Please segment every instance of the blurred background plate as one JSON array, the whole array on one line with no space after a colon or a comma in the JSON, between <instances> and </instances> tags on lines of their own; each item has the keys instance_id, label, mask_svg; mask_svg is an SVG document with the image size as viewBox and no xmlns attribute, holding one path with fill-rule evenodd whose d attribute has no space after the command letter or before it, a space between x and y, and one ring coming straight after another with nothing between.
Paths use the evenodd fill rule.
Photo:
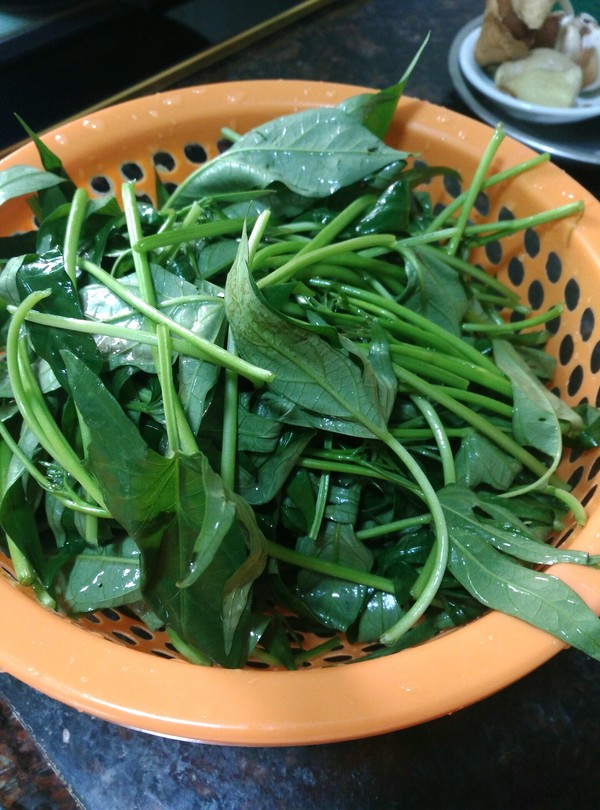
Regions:
<instances>
[{"instance_id":1,"label":"blurred background plate","mask_svg":"<svg viewBox=\"0 0 600 810\"><path fill-rule=\"evenodd\" d=\"M475 48L481 32L481 26L476 26L464 37L458 52L458 62L463 75L471 85L495 104L503 108L516 119L535 122L541 125L562 124L578 122L600 116L600 92L591 95L580 94L576 99L574 105L570 107L546 106L523 101L498 88L492 78L477 62L475 56Z\"/></svg>"},{"instance_id":2,"label":"blurred background plate","mask_svg":"<svg viewBox=\"0 0 600 810\"><path fill-rule=\"evenodd\" d=\"M460 68L459 55L464 42L481 24L480 16L463 27L456 36L449 51L448 64L449 71L455 90L469 109L485 122L493 126L502 121L508 134L533 148L570 161L600 166L600 125L597 118L558 126L549 126L516 118L475 88L469 86Z\"/></svg>"}]
</instances>

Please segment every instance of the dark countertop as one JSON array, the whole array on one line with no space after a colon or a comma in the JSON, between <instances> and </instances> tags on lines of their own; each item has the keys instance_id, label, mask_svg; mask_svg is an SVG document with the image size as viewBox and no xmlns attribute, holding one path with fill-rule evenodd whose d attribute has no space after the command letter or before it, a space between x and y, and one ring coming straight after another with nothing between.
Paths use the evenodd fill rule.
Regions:
<instances>
[{"instance_id":1,"label":"dark countertop","mask_svg":"<svg viewBox=\"0 0 600 810\"><path fill-rule=\"evenodd\" d=\"M39 810L138 808L150 810L225 810L299 808L390 808L422 810L427 807L550 810L591 810L599 805L600 775L597 750L600 743L600 666L574 650L566 650L521 681L486 700L460 712L411 729L365 740L313 747L255 748L220 747L165 739L111 725L63 706L2 673L0 677L0 807ZM185 79L184 84L259 78L306 78L382 87L396 82L427 33L431 29L430 46L410 81L409 94L468 113L452 87L447 66L447 52L457 31L482 9L468 0L355 0L335 3L287 28L269 41L260 42ZM564 167L595 193L600 195L600 169L571 164Z\"/></svg>"}]
</instances>

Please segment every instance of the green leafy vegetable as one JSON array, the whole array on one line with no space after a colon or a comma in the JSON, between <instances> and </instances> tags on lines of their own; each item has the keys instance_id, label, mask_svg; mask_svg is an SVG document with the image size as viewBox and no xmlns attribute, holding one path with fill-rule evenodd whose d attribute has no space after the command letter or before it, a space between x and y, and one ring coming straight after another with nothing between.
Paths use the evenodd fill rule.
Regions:
<instances>
[{"instance_id":1,"label":"green leafy vegetable","mask_svg":"<svg viewBox=\"0 0 600 810\"><path fill-rule=\"evenodd\" d=\"M403 165L408 155L387 146L355 117L338 108L320 108L290 115L258 127L238 140L229 150L191 175L171 196L169 204L180 207L211 194L232 191L264 189L275 183L282 183L293 193L303 197L318 198L326 197L337 191L393 164Z\"/></svg>"},{"instance_id":2,"label":"green leafy vegetable","mask_svg":"<svg viewBox=\"0 0 600 810\"><path fill-rule=\"evenodd\" d=\"M257 365L267 368L274 374L271 390L312 413L342 421L337 428L343 430L346 422L354 424L354 432L373 436L370 424L381 430L385 428L387 417L379 400L373 368L361 369L352 356L330 345L326 340L296 324L268 305L254 284L248 270L247 242L242 238L238 257L227 278L225 303L228 320L233 332L237 349L244 357Z\"/></svg>"},{"instance_id":3,"label":"green leafy vegetable","mask_svg":"<svg viewBox=\"0 0 600 810\"><path fill-rule=\"evenodd\" d=\"M14 166L4 170L0 176L0 204L3 204L9 200L17 197L36 192L44 188L49 188L63 182L63 178L48 172L27 166Z\"/></svg>"},{"instance_id":4,"label":"green leafy vegetable","mask_svg":"<svg viewBox=\"0 0 600 810\"><path fill-rule=\"evenodd\" d=\"M515 293L468 259L472 246L581 211L578 202L533 217L472 224L470 214L479 191L542 162L543 156L492 176L488 168L504 133L496 129L470 187L441 211L435 208L423 183L456 170L422 165L383 140L414 63L399 83L378 93L361 94L336 107L305 111L262 124L234 139L229 150L201 167L168 196L159 188L160 209L136 199L134 185L124 184L122 210L113 198L92 200L68 178L59 160L36 138L43 170L17 166L0 174L0 203L26 193L40 223L37 232L2 239L0 286L5 354L0 381L0 526L17 575L48 606L72 615L121 606L166 631L176 648L193 662L241 668L252 657L289 670L336 647L336 637L299 652L297 625L327 636L338 633L371 646L367 658L397 652L493 608L517 616L600 659L600 621L568 587L540 567L556 564L597 565L598 559L548 543L563 526L586 520L584 510L556 474L564 445L597 450L600 432L598 410L587 404L571 408L548 389L555 362L545 351L545 325L559 309L533 315Z\"/></svg>"}]
</instances>

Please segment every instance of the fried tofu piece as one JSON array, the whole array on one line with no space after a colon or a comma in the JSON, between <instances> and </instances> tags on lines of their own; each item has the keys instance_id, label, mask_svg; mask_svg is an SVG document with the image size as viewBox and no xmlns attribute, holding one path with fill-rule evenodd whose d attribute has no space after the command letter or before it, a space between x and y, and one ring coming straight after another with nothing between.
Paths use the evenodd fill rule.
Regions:
<instances>
[{"instance_id":1,"label":"fried tofu piece","mask_svg":"<svg viewBox=\"0 0 600 810\"><path fill-rule=\"evenodd\" d=\"M560 13L556 15L550 15L555 0L486 0L485 8L481 31L475 49L475 58L479 65L484 68L498 65L506 61L524 58L536 45L552 46L558 33Z\"/></svg>"}]
</instances>

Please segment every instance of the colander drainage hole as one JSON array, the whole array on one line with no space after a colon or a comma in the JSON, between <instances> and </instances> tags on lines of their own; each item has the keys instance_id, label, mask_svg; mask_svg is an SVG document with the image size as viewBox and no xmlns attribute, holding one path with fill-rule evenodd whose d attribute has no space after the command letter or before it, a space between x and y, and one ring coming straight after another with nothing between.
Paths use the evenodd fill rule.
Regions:
<instances>
[{"instance_id":1,"label":"colander drainage hole","mask_svg":"<svg viewBox=\"0 0 600 810\"><path fill-rule=\"evenodd\" d=\"M184 152L185 156L190 162L198 164L206 162L207 158L207 153L205 148L201 144L195 143L189 143L184 146Z\"/></svg>"},{"instance_id":2,"label":"colander drainage hole","mask_svg":"<svg viewBox=\"0 0 600 810\"><path fill-rule=\"evenodd\" d=\"M513 220L515 217L514 213L510 209L505 206L502 206L499 212L498 217L499 221L506 221Z\"/></svg>"},{"instance_id":3,"label":"colander drainage hole","mask_svg":"<svg viewBox=\"0 0 600 810\"><path fill-rule=\"evenodd\" d=\"M591 357L590 364L590 369L593 374L597 373L600 369L600 341L594 347Z\"/></svg>"},{"instance_id":4,"label":"colander drainage hole","mask_svg":"<svg viewBox=\"0 0 600 810\"><path fill-rule=\"evenodd\" d=\"M508 263L508 276L512 284L516 287L520 286L524 280L525 274L524 266L521 260L513 256Z\"/></svg>"},{"instance_id":5,"label":"colander drainage hole","mask_svg":"<svg viewBox=\"0 0 600 810\"><path fill-rule=\"evenodd\" d=\"M574 278L570 278L565 286L565 304L570 311L574 311L578 306L580 298L580 288L578 283Z\"/></svg>"},{"instance_id":6,"label":"colander drainage hole","mask_svg":"<svg viewBox=\"0 0 600 810\"><path fill-rule=\"evenodd\" d=\"M587 307L582 314L580 322L580 334L581 338L584 342L590 339L591 335L593 334L595 323L594 311L589 307Z\"/></svg>"},{"instance_id":7,"label":"colander drainage hole","mask_svg":"<svg viewBox=\"0 0 600 810\"><path fill-rule=\"evenodd\" d=\"M528 290L528 302L533 309L541 309L544 301L544 288L541 282L537 278L530 283Z\"/></svg>"},{"instance_id":8,"label":"colander drainage hole","mask_svg":"<svg viewBox=\"0 0 600 810\"><path fill-rule=\"evenodd\" d=\"M171 153L166 151L161 151L153 154L153 162L157 170L173 171L176 165L175 159Z\"/></svg>"},{"instance_id":9,"label":"colander drainage hole","mask_svg":"<svg viewBox=\"0 0 600 810\"><path fill-rule=\"evenodd\" d=\"M558 354L559 362L563 365L567 365L573 357L574 347L574 341L572 335L565 335L561 341Z\"/></svg>"},{"instance_id":10,"label":"colander drainage hole","mask_svg":"<svg viewBox=\"0 0 600 810\"><path fill-rule=\"evenodd\" d=\"M121 621L121 615L116 611L111 608L105 608L100 611L106 618L112 621L117 622Z\"/></svg>"},{"instance_id":11,"label":"colander drainage hole","mask_svg":"<svg viewBox=\"0 0 600 810\"><path fill-rule=\"evenodd\" d=\"M150 631L145 628L135 625L134 625L129 628L132 634L143 640L149 641L153 640L154 636Z\"/></svg>"},{"instance_id":12,"label":"colander drainage hole","mask_svg":"<svg viewBox=\"0 0 600 810\"><path fill-rule=\"evenodd\" d=\"M94 192L100 195L104 195L110 193L112 190L112 183L109 178L103 175L98 175L91 178L90 182L90 186Z\"/></svg>"},{"instance_id":13,"label":"colander drainage hole","mask_svg":"<svg viewBox=\"0 0 600 810\"><path fill-rule=\"evenodd\" d=\"M597 489L597 485L593 485L590 489L583 497L581 500L582 506L586 506L594 496Z\"/></svg>"},{"instance_id":14,"label":"colander drainage hole","mask_svg":"<svg viewBox=\"0 0 600 810\"><path fill-rule=\"evenodd\" d=\"M121 172L126 179L132 181L138 181L144 179L144 171L142 167L138 164L134 162L127 162L120 165Z\"/></svg>"},{"instance_id":15,"label":"colander drainage hole","mask_svg":"<svg viewBox=\"0 0 600 810\"><path fill-rule=\"evenodd\" d=\"M592 464L588 473L588 480L593 480L600 471L600 455Z\"/></svg>"},{"instance_id":16,"label":"colander drainage hole","mask_svg":"<svg viewBox=\"0 0 600 810\"><path fill-rule=\"evenodd\" d=\"M485 247L485 253L488 260L491 264L497 265L501 262L503 254L502 246L499 241L493 241L488 243Z\"/></svg>"},{"instance_id":17,"label":"colander drainage hole","mask_svg":"<svg viewBox=\"0 0 600 810\"><path fill-rule=\"evenodd\" d=\"M443 179L443 185L445 190L451 197L456 198L461 194L462 190L462 186L460 181L457 177L450 175L445 175Z\"/></svg>"},{"instance_id":18,"label":"colander drainage hole","mask_svg":"<svg viewBox=\"0 0 600 810\"><path fill-rule=\"evenodd\" d=\"M137 646L137 641L126 634L122 632L114 630L112 634L116 639L131 646Z\"/></svg>"},{"instance_id":19,"label":"colander drainage hole","mask_svg":"<svg viewBox=\"0 0 600 810\"><path fill-rule=\"evenodd\" d=\"M477 196L474 205L475 209L483 216L488 216L490 209L490 203L488 195L481 191Z\"/></svg>"},{"instance_id":20,"label":"colander drainage hole","mask_svg":"<svg viewBox=\"0 0 600 810\"><path fill-rule=\"evenodd\" d=\"M562 262L559 256L552 250L548 255L545 267L548 280L552 283L557 283L562 274Z\"/></svg>"},{"instance_id":21,"label":"colander drainage hole","mask_svg":"<svg viewBox=\"0 0 600 810\"><path fill-rule=\"evenodd\" d=\"M584 373L581 365L576 365L573 369L569 377L567 388L568 394L572 397L576 395L580 389L584 379Z\"/></svg>"},{"instance_id":22,"label":"colander drainage hole","mask_svg":"<svg viewBox=\"0 0 600 810\"><path fill-rule=\"evenodd\" d=\"M524 236L524 246L527 253L531 258L535 258L539 254L540 248L540 238L537 232L532 229L526 229Z\"/></svg>"}]
</instances>

